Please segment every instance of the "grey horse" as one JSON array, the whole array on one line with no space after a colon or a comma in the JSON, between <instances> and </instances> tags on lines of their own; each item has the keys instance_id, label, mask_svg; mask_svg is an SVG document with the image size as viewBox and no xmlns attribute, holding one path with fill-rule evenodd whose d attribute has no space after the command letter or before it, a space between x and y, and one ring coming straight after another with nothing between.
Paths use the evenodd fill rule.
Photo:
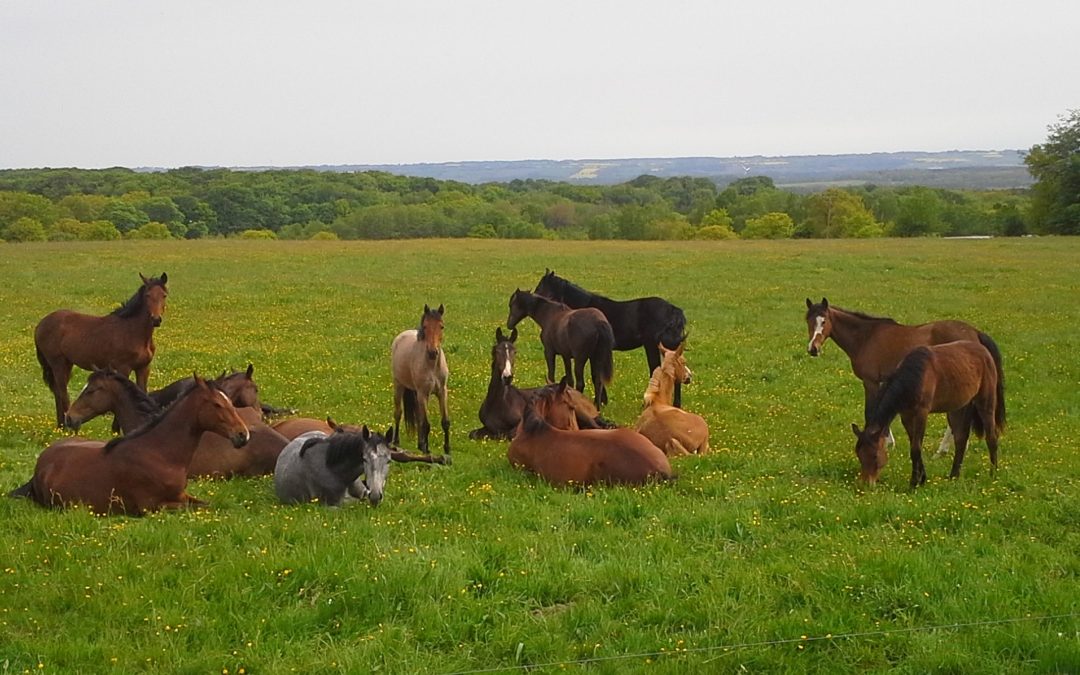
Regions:
<instances>
[{"instance_id":1,"label":"grey horse","mask_svg":"<svg viewBox=\"0 0 1080 675\"><path fill-rule=\"evenodd\" d=\"M300 503L316 500L327 506L339 506L348 495L358 499L367 499L373 505L378 505L382 498L391 455L389 432L385 435L371 432L364 425L359 432L336 432L330 435L317 431L302 434L290 442L279 455L274 472L275 491L280 501L287 504Z\"/></svg>"}]
</instances>

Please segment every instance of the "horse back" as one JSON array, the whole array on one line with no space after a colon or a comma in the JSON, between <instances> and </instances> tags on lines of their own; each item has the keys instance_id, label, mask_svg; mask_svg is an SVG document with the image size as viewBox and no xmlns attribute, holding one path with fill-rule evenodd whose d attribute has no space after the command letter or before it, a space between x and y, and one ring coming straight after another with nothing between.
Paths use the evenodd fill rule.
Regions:
<instances>
[{"instance_id":1,"label":"horse back","mask_svg":"<svg viewBox=\"0 0 1080 675\"><path fill-rule=\"evenodd\" d=\"M961 408L980 396L994 396L997 388L997 372L995 363L990 352L977 341L959 340L929 347L933 358L930 363L935 376L933 400L931 411L936 412L947 412Z\"/></svg>"},{"instance_id":2,"label":"horse back","mask_svg":"<svg viewBox=\"0 0 1080 675\"><path fill-rule=\"evenodd\" d=\"M133 331L129 328L125 329L118 318L113 315L95 316L69 310L57 310L44 317L35 328L35 345L46 357L62 355L66 360L86 370L105 367L136 369L150 363L155 351L152 335L141 330Z\"/></svg>"}]
</instances>

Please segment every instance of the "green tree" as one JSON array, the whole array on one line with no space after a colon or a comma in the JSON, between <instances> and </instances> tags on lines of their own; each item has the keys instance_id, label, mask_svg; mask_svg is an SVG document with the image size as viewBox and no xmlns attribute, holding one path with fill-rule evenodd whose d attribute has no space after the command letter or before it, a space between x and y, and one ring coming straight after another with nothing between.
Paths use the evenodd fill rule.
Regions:
<instances>
[{"instance_id":1,"label":"green tree","mask_svg":"<svg viewBox=\"0 0 1080 675\"><path fill-rule=\"evenodd\" d=\"M0 228L13 224L22 218L29 218L41 224L51 223L56 217L56 208L49 199L41 195L18 191L0 191Z\"/></svg>"},{"instance_id":2,"label":"green tree","mask_svg":"<svg viewBox=\"0 0 1080 675\"><path fill-rule=\"evenodd\" d=\"M46 241L47 235L44 227L38 220L25 216L19 218L2 230L2 236L4 240L14 242Z\"/></svg>"},{"instance_id":3,"label":"green tree","mask_svg":"<svg viewBox=\"0 0 1080 675\"><path fill-rule=\"evenodd\" d=\"M60 218L46 228L47 237L51 241L66 241L83 240L87 239L88 224L74 218Z\"/></svg>"},{"instance_id":4,"label":"green tree","mask_svg":"<svg viewBox=\"0 0 1080 675\"><path fill-rule=\"evenodd\" d=\"M770 212L758 217L748 219L745 227L739 236L743 238L764 239L780 239L791 238L796 230L792 219L787 213L779 212Z\"/></svg>"},{"instance_id":5,"label":"green tree","mask_svg":"<svg viewBox=\"0 0 1080 675\"><path fill-rule=\"evenodd\" d=\"M797 232L802 235L818 238L857 237L880 236L882 229L859 196L849 191L837 188L830 188L822 192L808 196L804 203L806 214L805 220Z\"/></svg>"},{"instance_id":6,"label":"green tree","mask_svg":"<svg viewBox=\"0 0 1080 675\"><path fill-rule=\"evenodd\" d=\"M132 239L151 239L162 240L171 238L171 234L166 224L155 222L150 222L129 231L126 236Z\"/></svg>"},{"instance_id":7,"label":"green tree","mask_svg":"<svg viewBox=\"0 0 1080 675\"><path fill-rule=\"evenodd\" d=\"M1037 231L1053 234L1080 234L1080 108L1069 111L1056 122L1048 127L1049 135L1044 143L1033 146L1025 156L1025 163L1036 182L1032 187L1032 222Z\"/></svg>"},{"instance_id":8,"label":"green tree","mask_svg":"<svg viewBox=\"0 0 1080 675\"><path fill-rule=\"evenodd\" d=\"M148 216L134 205L127 201L119 199L113 199L105 208L101 214L101 218L110 222L122 233L126 233L139 227L149 222Z\"/></svg>"},{"instance_id":9,"label":"green tree","mask_svg":"<svg viewBox=\"0 0 1080 675\"><path fill-rule=\"evenodd\" d=\"M917 187L910 190L899 198L898 211L892 230L893 235L905 237L933 235L943 233L945 226L942 217L945 208L945 204L935 191L929 188Z\"/></svg>"}]
</instances>

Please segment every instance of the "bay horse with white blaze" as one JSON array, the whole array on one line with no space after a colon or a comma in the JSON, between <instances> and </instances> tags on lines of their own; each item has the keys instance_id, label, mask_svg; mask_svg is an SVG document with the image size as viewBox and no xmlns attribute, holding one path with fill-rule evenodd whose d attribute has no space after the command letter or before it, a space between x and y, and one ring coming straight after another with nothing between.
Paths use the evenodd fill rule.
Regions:
<instances>
[{"instance_id":1,"label":"bay horse with white blaze","mask_svg":"<svg viewBox=\"0 0 1080 675\"><path fill-rule=\"evenodd\" d=\"M108 315L95 316L64 309L47 314L36 326L34 335L37 358L42 368L44 380L54 395L57 427L63 427L65 413L70 403L67 387L73 366L88 370L99 368L112 368L126 377L134 370L138 386L146 392L150 365L155 352L153 330L161 324L167 296L167 273L159 277L148 278L140 274L142 284L128 301Z\"/></svg>"},{"instance_id":2,"label":"bay horse with white blaze","mask_svg":"<svg viewBox=\"0 0 1080 675\"><path fill-rule=\"evenodd\" d=\"M432 310L425 304L419 328L403 331L394 338L391 347L391 365L394 387L394 421L392 443L400 445L400 422L404 406L406 428L418 430L418 449L428 455L430 427L427 412L427 403L432 392L437 396L440 408L446 463L450 464L450 421L447 403L447 390L448 368L442 344L444 331L444 307L441 303L437 310Z\"/></svg>"},{"instance_id":3,"label":"bay horse with white blaze","mask_svg":"<svg viewBox=\"0 0 1080 675\"><path fill-rule=\"evenodd\" d=\"M909 437L912 468L910 486L914 489L927 481L921 450L927 417L931 412L946 412L955 442L955 451L950 477L958 478L970 432L974 429L977 436L985 435L992 469L997 468L998 438L1005 428L1006 414L1003 383L998 374L998 365L985 347L973 341L957 341L914 349L902 360L898 368L887 377L874 402L863 431L852 423L852 429L857 439L855 451L860 463L860 479L871 484L875 482L888 459L884 432L898 413Z\"/></svg>"}]
</instances>

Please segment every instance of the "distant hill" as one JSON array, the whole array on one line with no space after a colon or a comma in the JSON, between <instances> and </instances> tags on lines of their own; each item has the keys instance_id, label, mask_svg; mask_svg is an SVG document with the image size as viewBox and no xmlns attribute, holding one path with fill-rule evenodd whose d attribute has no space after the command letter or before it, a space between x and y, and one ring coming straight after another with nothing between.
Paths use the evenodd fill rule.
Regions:
<instances>
[{"instance_id":1,"label":"distant hill","mask_svg":"<svg viewBox=\"0 0 1080 675\"><path fill-rule=\"evenodd\" d=\"M645 174L661 177L686 176L709 178L722 185L749 175L768 176L779 186L802 191L818 190L828 186L872 183L883 185L917 184L938 187L979 189L1028 187L1032 182L1018 150L992 151L906 152L833 155L787 156L648 158L580 160L469 161L453 163L324 165L303 167L323 171L360 171L371 170L469 183L508 182L517 179L538 179L584 184L618 184ZM271 167L244 167L251 171Z\"/></svg>"}]
</instances>

